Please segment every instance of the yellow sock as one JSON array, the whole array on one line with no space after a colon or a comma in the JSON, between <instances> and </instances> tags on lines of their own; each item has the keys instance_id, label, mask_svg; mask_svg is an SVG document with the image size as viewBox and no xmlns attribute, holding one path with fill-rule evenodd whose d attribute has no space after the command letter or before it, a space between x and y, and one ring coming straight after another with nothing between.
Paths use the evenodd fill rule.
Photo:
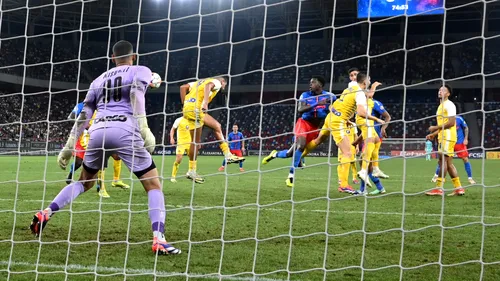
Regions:
<instances>
[{"instance_id":1,"label":"yellow sock","mask_svg":"<svg viewBox=\"0 0 500 281\"><path fill-rule=\"evenodd\" d=\"M368 166L370 163L373 152L375 148L375 144L373 143L367 143L363 155L363 160L361 169L364 170L368 170Z\"/></svg>"},{"instance_id":2,"label":"yellow sock","mask_svg":"<svg viewBox=\"0 0 500 281\"><path fill-rule=\"evenodd\" d=\"M194 161L189 161L189 165L188 168L189 166L189 171L196 171L197 166L197 162L196 160Z\"/></svg>"},{"instance_id":3,"label":"yellow sock","mask_svg":"<svg viewBox=\"0 0 500 281\"><path fill-rule=\"evenodd\" d=\"M179 165L180 164L174 161L172 172L172 177L176 177L177 172L178 172Z\"/></svg>"},{"instance_id":4,"label":"yellow sock","mask_svg":"<svg viewBox=\"0 0 500 281\"><path fill-rule=\"evenodd\" d=\"M113 179L114 181L118 181L120 179L121 169L121 160L114 160L114 175Z\"/></svg>"},{"instance_id":5,"label":"yellow sock","mask_svg":"<svg viewBox=\"0 0 500 281\"><path fill-rule=\"evenodd\" d=\"M379 151L381 146L381 142L377 142L379 143L375 143L375 146L372 155L372 164L373 168L378 168L379 166Z\"/></svg>"},{"instance_id":6,"label":"yellow sock","mask_svg":"<svg viewBox=\"0 0 500 281\"><path fill-rule=\"evenodd\" d=\"M350 163L350 167L352 172L352 176L353 180L356 179L357 175L357 167L355 162L354 161Z\"/></svg>"},{"instance_id":7,"label":"yellow sock","mask_svg":"<svg viewBox=\"0 0 500 281\"><path fill-rule=\"evenodd\" d=\"M348 178L350 165L350 159L346 158L348 157L343 157L342 160L340 177L339 178L341 182L340 185L341 187L345 187L349 186Z\"/></svg>"},{"instance_id":8,"label":"yellow sock","mask_svg":"<svg viewBox=\"0 0 500 281\"><path fill-rule=\"evenodd\" d=\"M442 188L443 186L443 178L439 177L436 179L436 188Z\"/></svg>"},{"instance_id":9,"label":"yellow sock","mask_svg":"<svg viewBox=\"0 0 500 281\"><path fill-rule=\"evenodd\" d=\"M310 152L314 150L317 146L314 141L312 141L308 143L305 148L302 154L302 157L304 157Z\"/></svg>"},{"instance_id":10,"label":"yellow sock","mask_svg":"<svg viewBox=\"0 0 500 281\"><path fill-rule=\"evenodd\" d=\"M454 188L460 188L462 187L459 177L455 177L457 178L452 178L452 181Z\"/></svg>"},{"instance_id":11,"label":"yellow sock","mask_svg":"<svg viewBox=\"0 0 500 281\"><path fill-rule=\"evenodd\" d=\"M98 183L100 184L102 190L104 187L105 171L103 170L99 170L97 176Z\"/></svg>"},{"instance_id":12,"label":"yellow sock","mask_svg":"<svg viewBox=\"0 0 500 281\"><path fill-rule=\"evenodd\" d=\"M341 164L340 160L337 166L337 173L339 181L341 179L342 167L342 162Z\"/></svg>"},{"instance_id":13,"label":"yellow sock","mask_svg":"<svg viewBox=\"0 0 500 281\"><path fill-rule=\"evenodd\" d=\"M219 146L225 156L229 154L230 150L229 152L229 147L227 143L225 142L221 142Z\"/></svg>"}]
</instances>

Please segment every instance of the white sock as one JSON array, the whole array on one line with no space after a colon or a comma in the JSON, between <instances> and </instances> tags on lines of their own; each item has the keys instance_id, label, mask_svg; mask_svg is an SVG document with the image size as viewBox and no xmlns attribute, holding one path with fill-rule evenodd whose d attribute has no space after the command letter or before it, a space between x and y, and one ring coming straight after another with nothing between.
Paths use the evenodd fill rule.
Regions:
<instances>
[{"instance_id":1,"label":"white sock","mask_svg":"<svg viewBox=\"0 0 500 281\"><path fill-rule=\"evenodd\" d=\"M159 231L153 231L153 233L154 237L158 239L158 240L165 241L165 237L163 233Z\"/></svg>"},{"instance_id":2,"label":"white sock","mask_svg":"<svg viewBox=\"0 0 500 281\"><path fill-rule=\"evenodd\" d=\"M289 172L288 178L293 178L294 176L294 174L290 173Z\"/></svg>"},{"instance_id":3,"label":"white sock","mask_svg":"<svg viewBox=\"0 0 500 281\"><path fill-rule=\"evenodd\" d=\"M53 213L52 209L48 207L49 208L44 209L48 212L49 216L50 218L53 214Z\"/></svg>"}]
</instances>

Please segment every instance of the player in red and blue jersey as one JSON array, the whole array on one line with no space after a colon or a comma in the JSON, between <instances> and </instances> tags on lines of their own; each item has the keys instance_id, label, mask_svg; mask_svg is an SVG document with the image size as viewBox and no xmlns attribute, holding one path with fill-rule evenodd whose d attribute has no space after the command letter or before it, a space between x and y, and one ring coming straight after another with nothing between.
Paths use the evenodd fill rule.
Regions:
<instances>
[{"instance_id":1,"label":"player in red and blue jersey","mask_svg":"<svg viewBox=\"0 0 500 281\"><path fill-rule=\"evenodd\" d=\"M233 131L230 134L229 132L227 140L229 143L230 153L239 157L243 157L243 155L245 152L245 146L244 137L242 133L238 131L239 128L237 124L234 124L232 128ZM219 169L219 171L224 171L226 164L226 160L224 159L222 163L222 165ZM239 163L239 168L241 172L244 172L243 165L243 161L242 161L240 162Z\"/></svg>"},{"instance_id":2,"label":"player in red and blue jersey","mask_svg":"<svg viewBox=\"0 0 500 281\"><path fill-rule=\"evenodd\" d=\"M374 124L375 128L380 140L380 144L375 144L380 146L384 137L387 137L386 129L391 119L391 117L380 101L373 99L374 103L374 107L373 107L371 115L379 119L384 120L385 124L381 124L375 121ZM378 154L374 155L372 159L373 163L372 162L373 171L372 175L376 177L383 178L388 178L390 177L380 170L379 165L379 158Z\"/></svg>"},{"instance_id":3,"label":"player in red and blue jersey","mask_svg":"<svg viewBox=\"0 0 500 281\"><path fill-rule=\"evenodd\" d=\"M263 159L262 164L266 164L270 161L276 158L288 158L294 156L293 166L290 168L290 172L286 181L287 187L293 187L294 170L300 166L302 154L307 144L315 139L319 134L321 126L329 112L328 105L336 99L335 95L322 89L324 88L326 82L324 78L320 76L313 76L310 81L310 90L301 94L299 101L298 112L301 116L297 121L295 125L295 141L294 146L290 149L280 151L274 150L266 157Z\"/></svg>"},{"instance_id":4,"label":"player in red and blue jersey","mask_svg":"<svg viewBox=\"0 0 500 281\"><path fill-rule=\"evenodd\" d=\"M462 117L457 115L456 119L457 141L454 147L454 150L457 156L463 160L465 169L468 176L468 180L471 185L476 183L473 179L472 174L472 170L471 165L469 161L469 156L467 148L469 131L466 121ZM436 181L439 176L440 172L439 166L438 164L434 177L432 178L432 182L436 182Z\"/></svg>"}]
</instances>

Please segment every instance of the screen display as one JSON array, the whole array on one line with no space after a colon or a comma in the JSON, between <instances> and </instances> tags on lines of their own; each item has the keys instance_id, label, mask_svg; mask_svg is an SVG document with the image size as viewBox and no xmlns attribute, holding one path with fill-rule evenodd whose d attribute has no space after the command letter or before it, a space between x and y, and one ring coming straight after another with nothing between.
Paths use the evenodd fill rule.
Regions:
<instances>
[{"instance_id":1,"label":"screen display","mask_svg":"<svg viewBox=\"0 0 500 281\"><path fill-rule=\"evenodd\" d=\"M444 14L443 3L444 0L358 0L358 18L368 18L368 12L370 11L370 18L396 16L405 14L405 10L407 15L429 15Z\"/></svg>"}]
</instances>

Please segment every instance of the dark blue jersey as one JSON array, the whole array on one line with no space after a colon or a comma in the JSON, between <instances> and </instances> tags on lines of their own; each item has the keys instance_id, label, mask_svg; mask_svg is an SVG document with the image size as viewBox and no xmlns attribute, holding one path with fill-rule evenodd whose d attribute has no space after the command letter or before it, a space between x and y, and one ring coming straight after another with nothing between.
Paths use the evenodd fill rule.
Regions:
<instances>
[{"instance_id":1,"label":"dark blue jersey","mask_svg":"<svg viewBox=\"0 0 500 281\"><path fill-rule=\"evenodd\" d=\"M305 92L301 94L299 102L304 102L308 105L314 106L311 109L303 113L302 114L301 118L308 121L315 119L325 119L329 112L329 103L335 101L336 97L331 93L323 90L320 95L316 95L310 91ZM327 100L326 104L320 105L318 103L323 100Z\"/></svg>"}]
</instances>

